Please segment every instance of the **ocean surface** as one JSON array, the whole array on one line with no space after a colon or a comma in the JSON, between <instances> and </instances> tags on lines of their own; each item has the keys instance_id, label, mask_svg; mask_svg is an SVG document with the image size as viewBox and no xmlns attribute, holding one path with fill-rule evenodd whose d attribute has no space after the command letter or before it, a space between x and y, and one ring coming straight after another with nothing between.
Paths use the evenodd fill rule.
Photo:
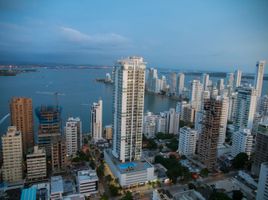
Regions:
<instances>
[{"instance_id":1,"label":"ocean surface","mask_svg":"<svg viewBox=\"0 0 268 200\"><path fill-rule=\"evenodd\" d=\"M112 69L109 68L105 69L40 69L36 72L23 73L16 76L0 76L0 134L5 133L10 123L10 116L3 119L9 112L9 100L14 96L19 96L28 97L33 99L33 106L34 110L38 106L56 104L56 100L54 92L59 92L58 99L59 104L62 108L62 124L64 125L68 117L72 116L81 118L83 125L83 132L88 134L90 123L90 105L99 99L103 99L103 126L107 125L112 123L112 85L102 83L96 81L96 78L104 78L106 73L111 73ZM176 101L166 97L149 94L145 94L145 106L144 111L150 111L156 113L167 110L176 106ZM192 79L198 77L194 76L186 76L186 86L189 86ZM268 81L264 81L263 86L263 93L267 94L268 90ZM37 133L38 123L35 113L34 114L35 133ZM210 78L214 81L218 79L214 77Z\"/></svg>"}]
</instances>

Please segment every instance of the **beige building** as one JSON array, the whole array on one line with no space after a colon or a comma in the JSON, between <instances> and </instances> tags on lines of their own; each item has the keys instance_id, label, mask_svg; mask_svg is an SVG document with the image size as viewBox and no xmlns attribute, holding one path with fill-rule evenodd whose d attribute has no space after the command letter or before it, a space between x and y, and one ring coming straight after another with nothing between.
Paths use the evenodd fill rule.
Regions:
<instances>
[{"instance_id":1,"label":"beige building","mask_svg":"<svg viewBox=\"0 0 268 200\"><path fill-rule=\"evenodd\" d=\"M33 152L27 155L27 179L30 181L35 180L39 180L43 179L47 177L47 170L46 157L46 153L44 148L38 148L38 146L34 146Z\"/></svg>"},{"instance_id":2,"label":"beige building","mask_svg":"<svg viewBox=\"0 0 268 200\"><path fill-rule=\"evenodd\" d=\"M113 130L112 129L112 125L106 125L104 128L104 137L105 139L110 141L111 139L112 141L112 134Z\"/></svg>"},{"instance_id":3,"label":"beige building","mask_svg":"<svg viewBox=\"0 0 268 200\"><path fill-rule=\"evenodd\" d=\"M34 139L33 120L32 99L28 98L20 97L15 97L11 99L10 104L11 121L11 125L17 127L17 130L21 131L22 135L23 150L25 155L27 152L28 148L32 148L34 145Z\"/></svg>"},{"instance_id":4,"label":"beige building","mask_svg":"<svg viewBox=\"0 0 268 200\"><path fill-rule=\"evenodd\" d=\"M19 181L23 179L23 161L22 140L22 136L21 132L17 130L18 129L14 126L9 126L6 135L2 135L2 143L3 163L3 168L2 166L3 174L3 180L7 182L15 182Z\"/></svg>"}]
</instances>

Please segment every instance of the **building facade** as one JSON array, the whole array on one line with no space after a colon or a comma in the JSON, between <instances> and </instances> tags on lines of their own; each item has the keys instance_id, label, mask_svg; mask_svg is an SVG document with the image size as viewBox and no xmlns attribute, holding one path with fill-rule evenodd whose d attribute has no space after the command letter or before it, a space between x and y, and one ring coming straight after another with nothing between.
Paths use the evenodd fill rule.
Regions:
<instances>
[{"instance_id":1,"label":"building facade","mask_svg":"<svg viewBox=\"0 0 268 200\"><path fill-rule=\"evenodd\" d=\"M67 121L65 127L65 134L67 149L67 156L76 156L78 150L79 151L82 147L82 123L79 117L76 118L70 117Z\"/></svg>"},{"instance_id":2,"label":"building facade","mask_svg":"<svg viewBox=\"0 0 268 200\"><path fill-rule=\"evenodd\" d=\"M98 103L93 103L93 105L91 107L91 124L90 122L91 127L90 127L93 140L96 142L101 139L103 138L102 135L102 106L103 108L102 104L103 104L102 100L99 100Z\"/></svg>"},{"instance_id":3,"label":"building facade","mask_svg":"<svg viewBox=\"0 0 268 200\"><path fill-rule=\"evenodd\" d=\"M33 116L32 99L28 98L20 97L13 97L10 102L11 126L17 126L17 130L21 131L22 135L23 150L24 154L26 154L28 149L33 147L34 145L34 132L33 125L34 127L33 120Z\"/></svg>"},{"instance_id":4,"label":"building facade","mask_svg":"<svg viewBox=\"0 0 268 200\"><path fill-rule=\"evenodd\" d=\"M256 65L256 71L255 75L254 86L256 90L257 94L257 98L261 97L263 82L263 77L265 69L265 61L258 61Z\"/></svg>"},{"instance_id":5,"label":"building facade","mask_svg":"<svg viewBox=\"0 0 268 200\"><path fill-rule=\"evenodd\" d=\"M268 162L265 162L261 164L260 174L259 179L257 193L256 200L268 200Z\"/></svg>"},{"instance_id":6,"label":"building facade","mask_svg":"<svg viewBox=\"0 0 268 200\"><path fill-rule=\"evenodd\" d=\"M78 171L77 178L78 192L86 197L89 197L90 195L98 193L98 178L97 174L95 170L84 170L82 171Z\"/></svg>"},{"instance_id":7,"label":"building facade","mask_svg":"<svg viewBox=\"0 0 268 200\"><path fill-rule=\"evenodd\" d=\"M52 172L55 173L60 172L66 170L67 162L67 155L66 142L65 138L61 137L57 137L55 138L54 138L51 144L51 164Z\"/></svg>"},{"instance_id":8,"label":"building facade","mask_svg":"<svg viewBox=\"0 0 268 200\"><path fill-rule=\"evenodd\" d=\"M240 129L240 130L233 133L232 140L232 156L234 157L238 154L242 152L246 153L249 156L251 156L253 149L253 136L250 129Z\"/></svg>"},{"instance_id":9,"label":"building facade","mask_svg":"<svg viewBox=\"0 0 268 200\"><path fill-rule=\"evenodd\" d=\"M202 130L199 136L198 155L200 161L210 170L214 169L216 167L217 161L217 146L219 135L220 130L220 126L222 107L222 100L219 98L209 98L211 99L206 99L204 102L203 112L202 125Z\"/></svg>"},{"instance_id":10,"label":"building facade","mask_svg":"<svg viewBox=\"0 0 268 200\"><path fill-rule=\"evenodd\" d=\"M28 154L27 154L26 158L27 168L27 179L28 181L41 180L46 178L47 176L47 166L46 153L44 148L38 148L38 146L34 146L33 152Z\"/></svg>"},{"instance_id":11,"label":"building facade","mask_svg":"<svg viewBox=\"0 0 268 200\"><path fill-rule=\"evenodd\" d=\"M142 144L143 116L144 102L145 80L145 70L146 66L144 61L142 57L130 57L118 61L115 67L114 75L114 97L113 112L114 116L113 131L113 155L117 158L122 162L130 161L135 160L139 160L141 156Z\"/></svg>"},{"instance_id":12,"label":"building facade","mask_svg":"<svg viewBox=\"0 0 268 200\"><path fill-rule=\"evenodd\" d=\"M197 131L188 127L182 127L184 128L180 128L179 139L179 144L178 151L180 155L184 155L186 156L195 154L196 146L197 136Z\"/></svg>"},{"instance_id":13,"label":"building facade","mask_svg":"<svg viewBox=\"0 0 268 200\"><path fill-rule=\"evenodd\" d=\"M3 180L7 182L13 183L14 182L21 181L23 178L23 153L22 140L22 136L21 132L17 130L18 129L14 126L9 126L6 134L2 136L2 144L3 164L2 168L3 172Z\"/></svg>"}]
</instances>

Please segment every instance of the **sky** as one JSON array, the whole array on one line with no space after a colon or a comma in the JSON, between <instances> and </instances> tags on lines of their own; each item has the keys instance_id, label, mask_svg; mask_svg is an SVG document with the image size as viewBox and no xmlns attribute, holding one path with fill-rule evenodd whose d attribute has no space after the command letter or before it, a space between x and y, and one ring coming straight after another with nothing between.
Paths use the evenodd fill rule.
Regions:
<instances>
[{"instance_id":1,"label":"sky","mask_svg":"<svg viewBox=\"0 0 268 200\"><path fill-rule=\"evenodd\" d=\"M48 0L44 1L38 0L0 0L0 64L27 63L89 64L100 65L113 65L117 59L131 55L143 56L149 67L170 68L193 70L231 71L238 68L248 72L254 72L257 60L268 60L268 0L262 0L151 0L137 0L133 1L127 0Z\"/></svg>"}]
</instances>

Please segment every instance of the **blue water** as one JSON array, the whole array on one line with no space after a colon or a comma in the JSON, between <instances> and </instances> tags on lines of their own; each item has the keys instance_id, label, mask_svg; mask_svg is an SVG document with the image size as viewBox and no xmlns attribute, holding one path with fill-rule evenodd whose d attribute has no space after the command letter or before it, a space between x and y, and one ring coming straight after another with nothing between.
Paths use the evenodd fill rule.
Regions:
<instances>
[{"instance_id":1,"label":"blue water","mask_svg":"<svg viewBox=\"0 0 268 200\"><path fill-rule=\"evenodd\" d=\"M90 106L93 102L97 102L100 97L103 101L103 126L107 125L112 123L112 98L113 94L112 85L106 85L96 81L96 78L103 78L107 72L111 73L111 69L63 69L59 70L49 69L42 69L37 72L26 73L8 77L0 76L0 120L9 113L9 100L14 96L23 96L33 98L33 107L35 108L43 104L57 104L54 95L48 95L47 92L58 92L62 94L58 96L59 105L62 107L62 123L63 125L69 116L78 116L81 118L83 125L83 132L85 133L89 132L90 116ZM175 107L176 101L164 97L152 95L145 95L145 111L151 111L156 113L167 110L171 107ZM10 117L9 117L0 124L0 132L1 134L5 133L10 122ZM38 121L34 113L35 131L37 133Z\"/></svg>"},{"instance_id":2,"label":"blue water","mask_svg":"<svg viewBox=\"0 0 268 200\"><path fill-rule=\"evenodd\" d=\"M133 168L137 166L137 164L133 162L129 162L127 163L123 163L118 165L118 167L121 169L119 170L124 170L132 167Z\"/></svg>"}]
</instances>

